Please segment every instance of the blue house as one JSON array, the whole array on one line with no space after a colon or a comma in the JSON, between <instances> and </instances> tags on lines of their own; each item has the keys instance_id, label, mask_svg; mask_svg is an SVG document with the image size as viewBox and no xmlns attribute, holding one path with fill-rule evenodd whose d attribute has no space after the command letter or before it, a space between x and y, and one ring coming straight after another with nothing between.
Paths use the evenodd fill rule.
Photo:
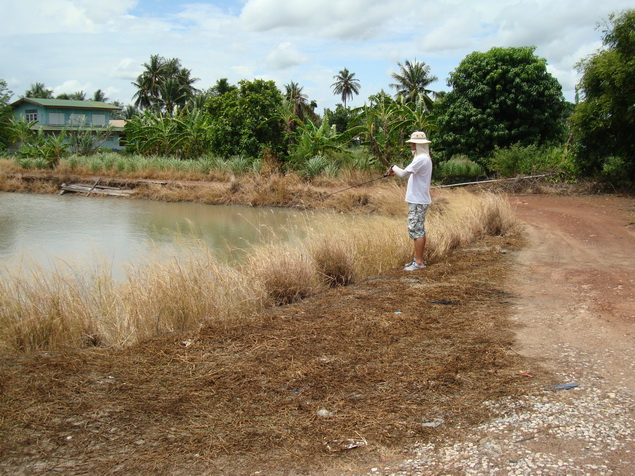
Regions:
<instances>
[{"instance_id":1,"label":"blue house","mask_svg":"<svg viewBox=\"0 0 635 476\"><path fill-rule=\"evenodd\" d=\"M121 144L124 121L115 119L114 113L121 111L120 107L102 102L73 100L32 98L22 98L11 104L15 118L25 119L29 122L35 122L31 129L47 134L51 134L63 132L71 133L85 132L99 134L105 132L101 148L119 151L125 147Z\"/></svg>"}]
</instances>

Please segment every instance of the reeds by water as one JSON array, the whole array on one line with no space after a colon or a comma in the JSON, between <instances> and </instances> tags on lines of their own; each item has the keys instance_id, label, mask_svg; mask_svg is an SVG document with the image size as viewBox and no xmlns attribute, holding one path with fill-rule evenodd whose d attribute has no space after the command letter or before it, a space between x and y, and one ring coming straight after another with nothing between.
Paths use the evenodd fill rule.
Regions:
<instances>
[{"instance_id":1,"label":"reeds by water","mask_svg":"<svg viewBox=\"0 0 635 476\"><path fill-rule=\"evenodd\" d=\"M156 335L192 331L211 321L251 318L270 305L283 305L317 293L329 286L350 284L401 265L412 257L412 241L407 237L402 192L395 188L385 190L383 200L388 209L403 209L404 215L397 217L375 216L361 221L329 217L307 220L306 238L292 242L270 243L252 248L243 264L232 267L215 259L210 251L201 246L192 246L176 259L152 262L131 269L123 282L113 281L106 265L92 274L32 269L28 272L8 272L0 281L0 352L24 352L96 345L122 347ZM504 234L514 230L516 224L506 198L493 194L476 194L456 190L436 193L427 220L428 237L426 253L429 264L442 260L453 250L487 234Z\"/></svg>"}]
</instances>

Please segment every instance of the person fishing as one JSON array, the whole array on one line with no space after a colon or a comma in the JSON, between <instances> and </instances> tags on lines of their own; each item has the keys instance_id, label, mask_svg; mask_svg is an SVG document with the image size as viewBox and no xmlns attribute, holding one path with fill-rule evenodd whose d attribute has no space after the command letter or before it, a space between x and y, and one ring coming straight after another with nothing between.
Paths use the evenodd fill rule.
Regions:
<instances>
[{"instance_id":1,"label":"person fishing","mask_svg":"<svg viewBox=\"0 0 635 476\"><path fill-rule=\"evenodd\" d=\"M392 164L387 172L388 176L396 176L408 179L405 200L408 204L409 209L408 216L408 232L410 237L414 242L415 255L412 262L406 264L404 270L413 271L426 268L426 262L423 260L426 242L425 216L431 202L430 185L433 166L428 145L432 142L427 139L425 132L417 131L412 133L410 139L406 141L410 146L413 156L412 162L404 169Z\"/></svg>"}]
</instances>

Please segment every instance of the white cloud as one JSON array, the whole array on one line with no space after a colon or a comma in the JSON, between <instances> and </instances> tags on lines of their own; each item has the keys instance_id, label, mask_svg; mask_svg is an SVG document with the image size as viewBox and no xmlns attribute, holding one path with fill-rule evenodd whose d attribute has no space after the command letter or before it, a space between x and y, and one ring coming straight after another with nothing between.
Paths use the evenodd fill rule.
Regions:
<instances>
[{"instance_id":1,"label":"white cloud","mask_svg":"<svg viewBox=\"0 0 635 476\"><path fill-rule=\"evenodd\" d=\"M236 84L240 79L273 78L279 86L296 80L321 107L333 107L339 101L331 92L332 76L345 66L361 80L362 93L353 100L359 103L382 89L389 91L390 73L397 70L397 62L416 59L430 65L442 88L450 71L456 68L465 56L474 51L486 51L494 46L536 46L536 54L546 59L551 71L562 84L570 100L578 77L573 65L599 47L601 33L594 27L610 13L629 7L633 0L501 0L270 0L165 0L161 1L141 0L0 0L0 16L5 20L0 35L0 75L18 96L36 82L44 82L49 88L73 85L70 92L81 89L112 91L109 97L129 104L135 91L131 83L142 70L142 65L153 54L179 59L198 78L197 87L207 88L223 77Z\"/></svg>"},{"instance_id":2,"label":"white cloud","mask_svg":"<svg viewBox=\"0 0 635 476\"><path fill-rule=\"evenodd\" d=\"M139 75L142 71L141 63L130 58L124 58L114 67L110 75L111 77L121 79L135 80Z\"/></svg>"},{"instance_id":3,"label":"white cloud","mask_svg":"<svg viewBox=\"0 0 635 476\"><path fill-rule=\"evenodd\" d=\"M346 1L338 0L249 0L243 9L241 15L241 19L248 30L263 32L280 29L301 31L305 34L348 40L356 40L372 38L379 35L385 23L395 17L395 13L403 10L407 11L411 6L417 4L417 0L350 0ZM407 21L407 15L402 21Z\"/></svg>"},{"instance_id":4,"label":"white cloud","mask_svg":"<svg viewBox=\"0 0 635 476\"><path fill-rule=\"evenodd\" d=\"M54 96L61 94L71 94L77 92L84 92L87 98L91 97L94 91L99 88L94 88L91 82L82 83L81 81L75 80L66 80L62 84L52 87L53 92Z\"/></svg>"},{"instance_id":5,"label":"white cloud","mask_svg":"<svg viewBox=\"0 0 635 476\"><path fill-rule=\"evenodd\" d=\"M307 57L300 52L294 45L289 42L285 42L277 45L274 49L270 51L266 58L266 65L275 70L288 68L292 66L296 66L308 61Z\"/></svg>"},{"instance_id":6,"label":"white cloud","mask_svg":"<svg viewBox=\"0 0 635 476\"><path fill-rule=\"evenodd\" d=\"M31 0L5 0L0 5L0 18L3 18L2 35L18 34L30 34L63 33L71 32L78 33L93 33L113 25L113 21L126 12L138 2L134 0L112 0L106 1L78 0L57 0L53 1Z\"/></svg>"}]
</instances>

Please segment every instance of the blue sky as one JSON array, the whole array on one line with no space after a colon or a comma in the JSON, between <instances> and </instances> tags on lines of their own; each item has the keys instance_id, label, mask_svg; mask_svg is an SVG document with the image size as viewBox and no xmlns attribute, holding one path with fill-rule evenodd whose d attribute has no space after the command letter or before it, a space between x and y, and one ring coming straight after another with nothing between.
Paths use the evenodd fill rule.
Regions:
<instances>
[{"instance_id":1,"label":"blue sky","mask_svg":"<svg viewBox=\"0 0 635 476\"><path fill-rule=\"evenodd\" d=\"M211 87L221 78L227 78L231 83L258 78L275 81L280 88L294 80L312 100L317 101L319 113L326 107L333 108L341 100L332 93L333 78L343 67L354 73L361 86L360 93L349 105L362 106L369 96L383 90L391 93L391 73L398 71L397 63L416 59L425 62L439 79L430 88L447 91L446 79L466 55L474 51L484 52L495 46L535 46L537 55L547 60L549 71L560 81L566 99L573 101L578 75L574 64L601 47L601 31L595 27L611 14L632 7L632 0L369 0L220 0L214 1L138 0L1 0L0 5L0 78L6 81L15 101L35 82L43 83L56 94L83 91L90 97L96 89L104 90L109 99L131 104L135 89L131 84L141 72L152 54L178 59L199 81L194 85L200 89Z\"/></svg>"}]
</instances>

